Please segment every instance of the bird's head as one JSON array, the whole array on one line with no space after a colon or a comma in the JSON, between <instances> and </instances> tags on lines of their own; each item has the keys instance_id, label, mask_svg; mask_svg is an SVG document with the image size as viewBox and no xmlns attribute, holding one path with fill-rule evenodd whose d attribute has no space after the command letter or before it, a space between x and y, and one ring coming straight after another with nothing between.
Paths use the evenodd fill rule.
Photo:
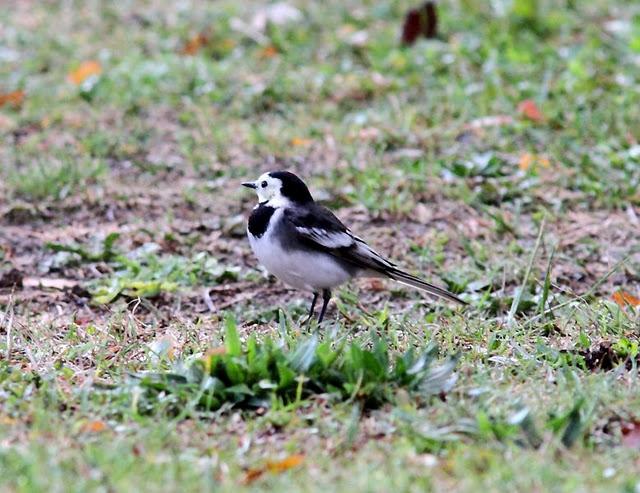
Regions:
<instances>
[{"instance_id":1,"label":"bird's head","mask_svg":"<svg viewBox=\"0 0 640 493\"><path fill-rule=\"evenodd\" d=\"M307 187L302 180L292 173L287 171L272 171L261 175L256 181L242 183L243 186L254 189L256 191L260 203L267 203L275 207L287 205L291 203L298 204L304 204L314 201Z\"/></svg>"}]
</instances>

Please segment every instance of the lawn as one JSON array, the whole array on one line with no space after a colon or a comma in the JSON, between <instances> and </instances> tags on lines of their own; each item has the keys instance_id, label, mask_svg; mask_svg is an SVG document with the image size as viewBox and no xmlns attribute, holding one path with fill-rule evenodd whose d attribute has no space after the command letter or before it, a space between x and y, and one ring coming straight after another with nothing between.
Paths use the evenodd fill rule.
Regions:
<instances>
[{"instance_id":1,"label":"lawn","mask_svg":"<svg viewBox=\"0 0 640 493\"><path fill-rule=\"evenodd\" d=\"M640 4L621 1L454 0L438 2L438 37L402 46L401 33L405 13L419 3L347 1L303 2L105 2L13 0L0 6L0 491L233 491L254 490L339 491L640 491ZM245 235L245 223L256 197L239 184L275 168L292 170L307 181L315 198L331 208L356 233L407 270L457 293L471 305L462 309L387 281L359 279L337 290L323 325L303 325L311 294L291 290L258 267Z\"/></svg>"}]
</instances>

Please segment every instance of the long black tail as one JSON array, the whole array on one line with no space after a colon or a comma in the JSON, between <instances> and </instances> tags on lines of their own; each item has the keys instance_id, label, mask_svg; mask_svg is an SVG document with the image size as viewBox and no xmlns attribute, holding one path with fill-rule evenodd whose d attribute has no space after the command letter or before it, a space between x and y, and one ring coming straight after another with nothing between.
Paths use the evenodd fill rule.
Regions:
<instances>
[{"instance_id":1,"label":"long black tail","mask_svg":"<svg viewBox=\"0 0 640 493\"><path fill-rule=\"evenodd\" d=\"M468 303L444 289L426 282L417 277L409 274L396 268L386 269L384 272L388 277L401 283L424 291L430 294L456 302L463 305L468 305Z\"/></svg>"}]
</instances>

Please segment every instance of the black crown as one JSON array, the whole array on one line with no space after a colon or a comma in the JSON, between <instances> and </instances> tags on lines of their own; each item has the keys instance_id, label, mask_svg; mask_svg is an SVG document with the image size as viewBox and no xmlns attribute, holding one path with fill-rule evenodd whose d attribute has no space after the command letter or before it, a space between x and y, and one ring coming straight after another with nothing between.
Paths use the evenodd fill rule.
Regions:
<instances>
[{"instance_id":1,"label":"black crown","mask_svg":"<svg viewBox=\"0 0 640 493\"><path fill-rule=\"evenodd\" d=\"M303 181L293 173L286 171L275 171L269 173L269 176L280 179L282 183L281 192L283 196L284 196L293 202L302 204L314 201L307 187Z\"/></svg>"}]
</instances>

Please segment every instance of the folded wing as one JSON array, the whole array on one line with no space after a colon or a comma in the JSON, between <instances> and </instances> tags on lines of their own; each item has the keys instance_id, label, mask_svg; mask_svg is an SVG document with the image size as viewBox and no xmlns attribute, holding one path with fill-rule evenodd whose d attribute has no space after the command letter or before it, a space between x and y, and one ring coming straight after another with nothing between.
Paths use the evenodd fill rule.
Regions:
<instances>
[{"instance_id":1,"label":"folded wing","mask_svg":"<svg viewBox=\"0 0 640 493\"><path fill-rule=\"evenodd\" d=\"M438 296L463 304L468 304L448 291L424 281L399 269L391 262L384 258L367 245L364 241L353 234L330 210L317 205L303 209L285 209L284 218L289 224L297 236L300 243L312 249L318 250L332 255L363 271L373 274L381 274L402 283L425 291L431 294Z\"/></svg>"}]
</instances>

